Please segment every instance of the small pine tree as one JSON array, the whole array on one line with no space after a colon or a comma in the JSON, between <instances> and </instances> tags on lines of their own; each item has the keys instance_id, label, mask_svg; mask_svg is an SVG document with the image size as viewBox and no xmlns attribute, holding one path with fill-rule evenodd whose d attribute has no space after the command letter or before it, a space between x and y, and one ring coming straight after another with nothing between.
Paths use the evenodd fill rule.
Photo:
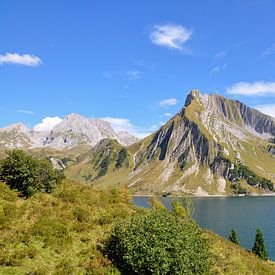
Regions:
<instances>
[{"instance_id":1,"label":"small pine tree","mask_svg":"<svg viewBox=\"0 0 275 275\"><path fill-rule=\"evenodd\" d=\"M232 229L229 236L229 240L234 243L238 245L239 245L239 242L236 231L235 231L233 227Z\"/></svg>"},{"instance_id":2,"label":"small pine tree","mask_svg":"<svg viewBox=\"0 0 275 275\"><path fill-rule=\"evenodd\" d=\"M256 254L259 257L264 260L268 260L268 253L265 245L263 233L260 227L257 230L254 245L252 249L252 252Z\"/></svg>"}]
</instances>

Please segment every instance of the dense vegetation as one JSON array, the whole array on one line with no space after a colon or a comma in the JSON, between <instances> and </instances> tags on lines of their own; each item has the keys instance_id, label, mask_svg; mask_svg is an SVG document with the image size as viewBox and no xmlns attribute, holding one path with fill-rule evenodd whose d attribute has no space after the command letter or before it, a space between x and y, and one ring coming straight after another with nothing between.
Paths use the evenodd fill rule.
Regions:
<instances>
[{"instance_id":1,"label":"dense vegetation","mask_svg":"<svg viewBox=\"0 0 275 275\"><path fill-rule=\"evenodd\" d=\"M62 171L57 170L53 169L52 165L50 161L46 159L37 159L32 156L27 154L23 151L15 149L7 152L7 156L0 161L0 181L5 182L9 185L11 189L14 189L20 192L22 196L28 197L39 191L47 192L48 193L52 192L56 185L64 179L64 175Z\"/></svg>"},{"instance_id":2,"label":"dense vegetation","mask_svg":"<svg viewBox=\"0 0 275 275\"><path fill-rule=\"evenodd\" d=\"M235 160L235 163L230 160L225 156L221 154L215 160L212 165L213 167L216 162L222 162L228 167L230 167L229 170L228 178L232 183L232 188L235 193L242 194L246 194L247 190L241 187L240 182L240 180L244 180L250 185L254 187L257 187L262 188L269 191L274 191L273 183L270 180L263 178L256 174L252 171L246 165L242 164L239 160ZM234 169L231 169L232 165Z\"/></svg>"},{"instance_id":3,"label":"dense vegetation","mask_svg":"<svg viewBox=\"0 0 275 275\"><path fill-rule=\"evenodd\" d=\"M109 274L117 271L101 251L105 240L109 235L113 223L119 219L127 217L139 211L129 205L131 198L127 192L115 190L104 192L94 190L89 186L72 182L64 181L50 194L40 192L27 199L20 199L15 191L10 190L6 184L2 183L0 185L0 274Z\"/></svg>"},{"instance_id":4,"label":"dense vegetation","mask_svg":"<svg viewBox=\"0 0 275 275\"><path fill-rule=\"evenodd\" d=\"M94 189L90 186L64 180L51 194L39 192L27 199L21 199L15 190L11 190L6 184L2 183L0 185L0 274L120 274L120 272L105 255L104 251L105 244L109 237L113 227L122 220L134 215L142 215L148 211L134 207L130 204L131 198L125 189L113 189L105 192ZM270 262L262 261L257 257L241 248L211 233L206 232L205 234L210 243L211 257L211 274L274 274L275 267Z\"/></svg>"},{"instance_id":5,"label":"dense vegetation","mask_svg":"<svg viewBox=\"0 0 275 275\"><path fill-rule=\"evenodd\" d=\"M240 163L236 163L235 165L234 163L234 170L233 168L230 172L232 181L237 181L240 179L245 179L248 184L252 186L258 186L258 187L272 191L274 191L273 188L273 184L271 181L261 177L257 175L253 172L246 166Z\"/></svg>"},{"instance_id":6,"label":"dense vegetation","mask_svg":"<svg viewBox=\"0 0 275 275\"><path fill-rule=\"evenodd\" d=\"M183 219L163 208L159 209L156 208L147 213L129 218L118 223L112 233L108 247L108 252L111 258L123 273L128 274L209 274L209 253L207 243L202 236L202 231L194 221L190 219Z\"/></svg>"}]
</instances>

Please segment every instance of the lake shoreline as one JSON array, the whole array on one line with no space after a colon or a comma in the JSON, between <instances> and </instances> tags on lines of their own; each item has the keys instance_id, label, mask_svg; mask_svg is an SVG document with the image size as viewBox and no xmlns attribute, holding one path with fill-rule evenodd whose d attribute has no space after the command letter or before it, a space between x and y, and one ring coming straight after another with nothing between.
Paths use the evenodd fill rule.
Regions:
<instances>
[{"instance_id":1,"label":"lake shoreline","mask_svg":"<svg viewBox=\"0 0 275 275\"><path fill-rule=\"evenodd\" d=\"M147 194L132 194L133 197L155 197L153 196L162 197L168 197L172 198L174 197L178 197L203 198L234 198L253 197L275 197L275 193L271 194L267 194L269 193L265 194L258 194L240 195L224 195L220 194L212 195L199 195L201 196L195 195L165 195Z\"/></svg>"}]
</instances>

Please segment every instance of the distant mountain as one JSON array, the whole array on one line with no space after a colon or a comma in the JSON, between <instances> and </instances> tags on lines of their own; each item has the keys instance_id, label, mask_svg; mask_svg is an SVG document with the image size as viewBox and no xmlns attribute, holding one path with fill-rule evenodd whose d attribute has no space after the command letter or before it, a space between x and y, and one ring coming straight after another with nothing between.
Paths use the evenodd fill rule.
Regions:
<instances>
[{"instance_id":1,"label":"distant mountain","mask_svg":"<svg viewBox=\"0 0 275 275\"><path fill-rule=\"evenodd\" d=\"M133 165L117 169L115 176L113 167L109 169L108 164L102 160L107 166L104 175L100 174L98 168L93 165L89 165L89 160L85 161L85 154L77 164L77 172L72 172L73 166L67 168L70 177L74 178L79 175L86 176L92 171L100 176L88 178L93 184L102 184L108 180L109 183L123 183L137 193L174 193L181 192L198 195L260 193L269 193L274 191L275 177L275 119L266 115L235 100L230 100L216 94L202 94L198 91L193 91L187 96L184 108L157 131L148 137L126 148L126 153L132 157ZM114 147L106 149L103 145L97 150L97 155L113 154ZM125 178L117 176L120 169ZM101 161L98 157L96 164L100 166Z\"/></svg>"},{"instance_id":2,"label":"distant mountain","mask_svg":"<svg viewBox=\"0 0 275 275\"><path fill-rule=\"evenodd\" d=\"M9 148L16 148L29 147L32 142L32 132L22 123L17 123L0 129L0 147Z\"/></svg>"},{"instance_id":3,"label":"distant mountain","mask_svg":"<svg viewBox=\"0 0 275 275\"><path fill-rule=\"evenodd\" d=\"M0 148L25 148L48 147L59 149L72 148L81 144L87 144L93 146L99 141L106 138L115 139L123 145L129 145L137 141L137 138L127 132L116 132L111 126L109 122L99 119L90 119L78 114L71 114L67 116L49 132L38 132L30 129L22 123L16 124L0 129Z\"/></svg>"}]
</instances>

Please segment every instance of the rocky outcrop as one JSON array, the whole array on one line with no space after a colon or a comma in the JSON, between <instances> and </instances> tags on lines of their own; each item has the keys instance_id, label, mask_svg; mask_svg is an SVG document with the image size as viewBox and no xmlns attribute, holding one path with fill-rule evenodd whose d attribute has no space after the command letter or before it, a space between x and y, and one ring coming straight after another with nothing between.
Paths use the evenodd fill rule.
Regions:
<instances>
[{"instance_id":1,"label":"rocky outcrop","mask_svg":"<svg viewBox=\"0 0 275 275\"><path fill-rule=\"evenodd\" d=\"M269 145L267 148L267 150L270 154L275 155L275 146Z\"/></svg>"}]
</instances>

